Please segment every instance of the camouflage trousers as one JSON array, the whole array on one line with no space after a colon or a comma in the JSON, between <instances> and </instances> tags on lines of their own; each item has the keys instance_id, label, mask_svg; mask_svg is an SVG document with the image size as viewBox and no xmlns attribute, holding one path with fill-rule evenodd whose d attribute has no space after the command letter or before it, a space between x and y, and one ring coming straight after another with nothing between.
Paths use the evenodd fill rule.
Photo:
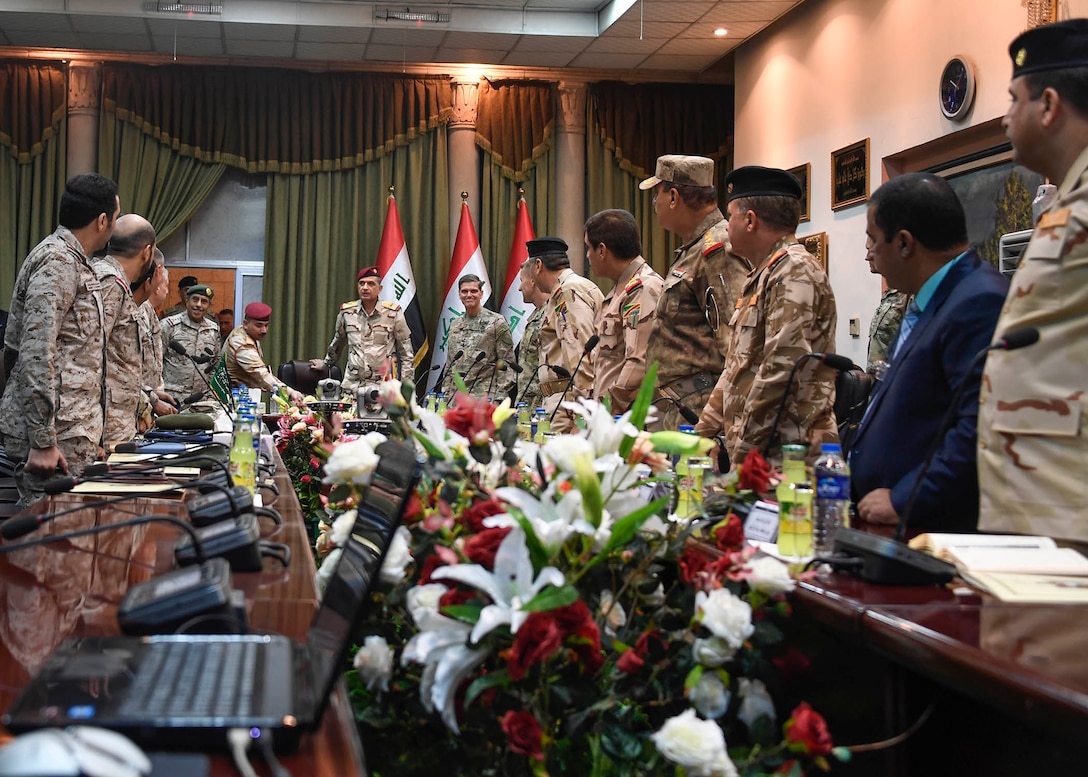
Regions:
<instances>
[{"instance_id":1,"label":"camouflage trousers","mask_svg":"<svg viewBox=\"0 0 1088 777\"><path fill-rule=\"evenodd\" d=\"M24 470L30 450L28 441L6 438L3 442L9 458L16 463L14 475L23 508L32 504L45 497L44 484L61 473L57 472L46 473L30 472ZM57 445L68 464L68 476L79 477L85 468L97 459L99 451L99 444L81 436L57 441Z\"/></svg>"},{"instance_id":2,"label":"camouflage trousers","mask_svg":"<svg viewBox=\"0 0 1088 777\"><path fill-rule=\"evenodd\" d=\"M678 430L679 426L690 424L681 415L677 404L662 396L653 403L657 411L657 420L646 424L647 431ZM687 395L682 398L683 405L700 415L714 388L711 386Z\"/></svg>"}]
</instances>

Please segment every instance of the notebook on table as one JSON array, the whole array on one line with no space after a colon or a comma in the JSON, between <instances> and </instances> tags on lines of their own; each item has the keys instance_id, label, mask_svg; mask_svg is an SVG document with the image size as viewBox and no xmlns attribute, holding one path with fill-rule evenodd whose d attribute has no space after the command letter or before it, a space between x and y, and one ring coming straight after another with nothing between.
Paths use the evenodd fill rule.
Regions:
<instances>
[{"instance_id":1,"label":"notebook on table","mask_svg":"<svg viewBox=\"0 0 1088 777\"><path fill-rule=\"evenodd\" d=\"M412 446L393 440L378 445L379 463L358 510L359 515L303 643L276 635L171 635L70 640L60 646L2 719L3 724L14 734L45 727L79 724L106 727L123 733L146 749L169 750L226 748L226 728L259 728L271 734L276 750L294 750L302 734L318 727L370 599L370 590L419 474Z\"/></svg>"}]
</instances>

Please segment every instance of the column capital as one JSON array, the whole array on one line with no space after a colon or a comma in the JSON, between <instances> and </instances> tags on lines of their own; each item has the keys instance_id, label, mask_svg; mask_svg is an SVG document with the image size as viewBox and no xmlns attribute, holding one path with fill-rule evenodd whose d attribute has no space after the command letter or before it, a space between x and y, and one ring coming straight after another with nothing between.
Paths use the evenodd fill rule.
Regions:
<instances>
[{"instance_id":1,"label":"column capital","mask_svg":"<svg viewBox=\"0 0 1088 777\"><path fill-rule=\"evenodd\" d=\"M558 83L559 111L557 130L561 132L584 135L586 131L586 111L587 87L585 82L564 80Z\"/></svg>"},{"instance_id":2,"label":"column capital","mask_svg":"<svg viewBox=\"0 0 1088 777\"><path fill-rule=\"evenodd\" d=\"M454 78L451 83L453 102L453 108L448 128L453 129L467 128L476 129L479 87L479 80L458 80Z\"/></svg>"},{"instance_id":3,"label":"column capital","mask_svg":"<svg viewBox=\"0 0 1088 777\"><path fill-rule=\"evenodd\" d=\"M68 83L67 108L69 116L80 115L97 116L100 106L101 69L97 63L77 62L71 62L68 69L69 76Z\"/></svg>"}]
</instances>

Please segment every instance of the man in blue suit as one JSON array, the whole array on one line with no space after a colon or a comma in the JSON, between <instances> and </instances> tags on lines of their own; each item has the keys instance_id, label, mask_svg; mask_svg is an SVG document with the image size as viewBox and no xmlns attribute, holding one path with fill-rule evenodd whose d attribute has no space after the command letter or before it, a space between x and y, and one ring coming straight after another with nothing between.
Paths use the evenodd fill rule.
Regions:
<instances>
[{"instance_id":1,"label":"man in blue suit","mask_svg":"<svg viewBox=\"0 0 1088 777\"><path fill-rule=\"evenodd\" d=\"M913 526L948 531L973 531L977 524L976 427L982 362L973 362L977 353L990 344L1008 287L1008 280L969 248L963 207L946 180L928 173L912 173L888 181L871 196L867 213L867 258L892 287L916 296L891 347L888 371L875 389L849 455L853 493L861 520L876 523L897 523L960 382L968 381L955 410L955 417L923 479L910 519Z\"/></svg>"}]
</instances>

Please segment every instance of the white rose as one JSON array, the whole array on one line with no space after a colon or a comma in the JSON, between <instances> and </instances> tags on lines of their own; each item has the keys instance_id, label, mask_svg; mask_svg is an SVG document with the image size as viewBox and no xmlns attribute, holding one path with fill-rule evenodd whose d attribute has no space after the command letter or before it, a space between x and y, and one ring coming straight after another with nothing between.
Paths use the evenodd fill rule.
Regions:
<instances>
[{"instance_id":1,"label":"white rose","mask_svg":"<svg viewBox=\"0 0 1088 777\"><path fill-rule=\"evenodd\" d=\"M352 534L357 517L357 510L349 510L336 518L329 532L329 539L334 546L342 548Z\"/></svg>"},{"instance_id":2,"label":"white rose","mask_svg":"<svg viewBox=\"0 0 1088 777\"><path fill-rule=\"evenodd\" d=\"M670 719L651 737L659 752L667 759L681 766L693 777L737 777L737 770L727 756L725 739L721 729L716 723L699 719L694 710L689 708L679 715Z\"/></svg>"},{"instance_id":3,"label":"white rose","mask_svg":"<svg viewBox=\"0 0 1088 777\"><path fill-rule=\"evenodd\" d=\"M689 699L696 710L705 718L713 720L719 718L724 715L730 703L731 695L718 671L704 671L699 680L689 693Z\"/></svg>"},{"instance_id":4,"label":"white rose","mask_svg":"<svg viewBox=\"0 0 1088 777\"><path fill-rule=\"evenodd\" d=\"M697 592L695 604L696 610L696 620L702 623L713 635L727 640L734 650L739 649L754 630L751 620L751 606L725 589L717 589L708 594L702 591Z\"/></svg>"},{"instance_id":5,"label":"white rose","mask_svg":"<svg viewBox=\"0 0 1088 777\"><path fill-rule=\"evenodd\" d=\"M406 598L407 608L412 618L418 625L427 612L437 614L439 610L439 600L449 590L446 585L435 583L412 587L407 593Z\"/></svg>"},{"instance_id":6,"label":"white rose","mask_svg":"<svg viewBox=\"0 0 1088 777\"><path fill-rule=\"evenodd\" d=\"M751 574L747 581L751 587L768 595L772 596L793 591L795 587L795 581L789 574L788 566L777 559L770 556L764 556L749 560L748 564Z\"/></svg>"},{"instance_id":7,"label":"white rose","mask_svg":"<svg viewBox=\"0 0 1088 777\"><path fill-rule=\"evenodd\" d=\"M404 579L406 568L413 560L410 550L411 533L405 526L400 526L394 535L384 557L379 579L383 585L393 586L398 584Z\"/></svg>"},{"instance_id":8,"label":"white rose","mask_svg":"<svg viewBox=\"0 0 1088 777\"><path fill-rule=\"evenodd\" d=\"M712 637L705 639L696 639L693 644L692 649L694 660L707 667L716 668L721 666L733 658L736 651L725 639L718 637Z\"/></svg>"},{"instance_id":9,"label":"white rose","mask_svg":"<svg viewBox=\"0 0 1088 777\"><path fill-rule=\"evenodd\" d=\"M336 446L325 465L326 482L335 483L351 483L357 485L368 485L379 458L375 453L371 444L366 438L360 438L353 441L342 443Z\"/></svg>"},{"instance_id":10,"label":"white rose","mask_svg":"<svg viewBox=\"0 0 1088 777\"><path fill-rule=\"evenodd\" d=\"M738 694L741 699L738 717L750 731L756 720L765 716L769 718L773 727L776 719L774 704L763 682L757 679L740 678Z\"/></svg>"},{"instance_id":11,"label":"white rose","mask_svg":"<svg viewBox=\"0 0 1088 777\"><path fill-rule=\"evenodd\" d=\"M328 584L332 577L342 553L342 548L334 548L326 557L317 572L316 577L316 585L320 594L323 595Z\"/></svg>"},{"instance_id":12,"label":"white rose","mask_svg":"<svg viewBox=\"0 0 1088 777\"><path fill-rule=\"evenodd\" d=\"M366 638L364 644L356 654L354 660L354 666L368 689L373 692L379 692L388 691L388 683L392 675L393 667L394 651L382 636L372 635Z\"/></svg>"}]
</instances>

